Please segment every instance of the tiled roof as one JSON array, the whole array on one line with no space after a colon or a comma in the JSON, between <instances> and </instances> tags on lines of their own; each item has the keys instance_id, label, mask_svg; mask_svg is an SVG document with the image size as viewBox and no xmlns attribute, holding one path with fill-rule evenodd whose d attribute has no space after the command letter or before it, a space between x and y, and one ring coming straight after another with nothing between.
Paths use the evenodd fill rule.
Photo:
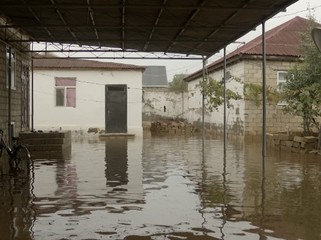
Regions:
<instances>
[{"instance_id":1,"label":"tiled roof","mask_svg":"<svg viewBox=\"0 0 321 240\"><path fill-rule=\"evenodd\" d=\"M266 56L285 57L300 57L300 33L306 32L309 24L309 20L302 18L298 16L270 30L265 33L266 45ZM227 55L225 59L232 61L233 58L239 59L240 57L247 56L255 56L262 55L262 36L259 36L246 44ZM210 72L223 63L224 58L220 58L208 66L208 71ZM184 81L191 81L197 78L202 74L202 69L186 77Z\"/></svg>"},{"instance_id":2,"label":"tiled roof","mask_svg":"<svg viewBox=\"0 0 321 240\"><path fill-rule=\"evenodd\" d=\"M168 86L168 83L166 71L166 67L164 66L146 66L146 69L143 74L142 79L143 87L151 87L158 86L156 87L163 86Z\"/></svg>"},{"instance_id":3,"label":"tiled roof","mask_svg":"<svg viewBox=\"0 0 321 240\"><path fill-rule=\"evenodd\" d=\"M94 61L90 60L77 59L55 58L36 58L38 57L34 58L33 65L34 69L58 69L56 68L63 69L97 69L120 70L138 70L144 71L146 67L140 66L109 62Z\"/></svg>"}]
</instances>

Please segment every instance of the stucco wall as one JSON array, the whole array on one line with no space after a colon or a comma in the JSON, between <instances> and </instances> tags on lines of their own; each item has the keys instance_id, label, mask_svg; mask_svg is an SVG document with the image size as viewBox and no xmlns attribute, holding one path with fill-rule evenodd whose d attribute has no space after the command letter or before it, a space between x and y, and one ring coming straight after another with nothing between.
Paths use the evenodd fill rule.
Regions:
<instances>
[{"instance_id":1,"label":"stucco wall","mask_svg":"<svg viewBox=\"0 0 321 240\"><path fill-rule=\"evenodd\" d=\"M162 88L157 87L151 88L153 87L143 88L143 121L151 121L156 120L160 118L183 118L184 113L187 109L186 97L187 93L183 92L179 93L171 91L167 88L162 87Z\"/></svg>"},{"instance_id":2,"label":"stucco wall","mask_svg":"<svg viewBox=\"0 0 321 240\"><path fill-rule=\"evenodd\" d=\"M127 91L127 119L128 133L138 134L142 134L142 71L124 71L84 70L35 70L34 72L34 102L35 110L34 117L36 130L48 130L53 129L74 130L86 130L91 127L96 127L101 129L105 129L105 84L126 84L128 88ZM77 81L76 86L76 107L56 107L55 102L55 77L76 77Z\"/></svg>"},{"instance_id":3,"label":"stucco wall","mask_svg":"<svg viewBox=\"0 0 321 240\"><path fill-rule=\"evenodd\" d=\"M202 97L199 86L197 86L202 79L200 77L199 79L192 81L188 83L188 110L185 115L189 122L193 123L202 121ZM244 135L244 110L245 106L244 101L240 100L234 101L234 99L231 103L232 107L227 109L227 123L229 132L230 132L236 135ZM223 116L223 106L219 106L218 111L214 110L213 113L206 109L204 117L205 122L209 128L221 131L223 128L224 119ZM244 67L242 62L229 67L228 70L232 76L237 76L241 80L243 80L244 74ZM226 87L242 95L243 93L243 85L236 81L232 78L226 82ZM223 69L209 74L209 77L218 81L221 81L223 77Z\"/></svg>"}]
</instances>

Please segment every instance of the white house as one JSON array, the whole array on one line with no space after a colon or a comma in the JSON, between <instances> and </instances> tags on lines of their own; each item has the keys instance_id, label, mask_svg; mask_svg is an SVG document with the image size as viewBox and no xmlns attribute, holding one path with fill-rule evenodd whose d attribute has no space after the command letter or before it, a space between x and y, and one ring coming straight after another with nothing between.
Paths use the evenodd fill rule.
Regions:
<instances>
[{"instance_id":1,"label":"white house","mask_svg":"<svg viewBox=\"0 0 321 240\"><path fill-rule=\"evenodd\" d=\"M108 133L119 133L142 134L142 74L145 67L124 64L83 60L56 58L51 58L35 58L34 61L34 122L35 130L83 130L87 131L90 128L96 128L103 129Z\"/></svg>"}]
</instances>

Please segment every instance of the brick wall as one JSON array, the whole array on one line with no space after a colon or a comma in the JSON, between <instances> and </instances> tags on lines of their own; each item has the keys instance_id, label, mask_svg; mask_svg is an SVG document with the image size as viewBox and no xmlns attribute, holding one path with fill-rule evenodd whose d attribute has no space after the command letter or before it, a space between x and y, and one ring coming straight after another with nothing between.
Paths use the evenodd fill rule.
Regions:
<instances>
[{"instance_id":1,"label":"brick wall","mask_svg":"<svg viewBox=\"0 0 321 240\"><path fill-rule=\"evenodd\" d=\"M289 114L285 114L282 110L282 106L270 103L268 103L266 111L266 124L267 132L274 132L289 131L296 132L302 130L301 126L302 120L300 117L296 117ZM250 101L245 101L245 134L256 135L260 135L262 132L262 105L257 106L254 102ZM275 60L268 60L267 63L266 73L267 85L273 87L277 87L277 71L288 71L292 67L295 62ZM262 64L261 60L245 60L244 69L244 82L251 83L255 83L262 84Z\"/></svg>"},{"instance_id":2,"label":"brick wall","mask_svg":"<svg viewBox=\"0 0 321 240\"><path fill-rule=\"evenodd\" d=\"M28 124L26 125L22 125L22 109L21 105L22 101L21 95L22 77L22 69L24 65L30 68L31 63L30 59L30 55L22 52L24 48L25 51L30 46L25 43L17 43L9 45L9 43L6 43L5 39L23 39L27 36L21 35L18 31L11 29L1 29L0 32L0 128L4 130L6 135L8 130L8 90L6 77L6 73L7 67L6 58L7 48L11 47L15 53L15 57L16 61L15 66L15 88L11 92L11 120L15 125L15 132L17 136L20 131L28 130L29 128ZM4 24L3 20L0 17L0 25Z\"/></svg>"}]
</instances>

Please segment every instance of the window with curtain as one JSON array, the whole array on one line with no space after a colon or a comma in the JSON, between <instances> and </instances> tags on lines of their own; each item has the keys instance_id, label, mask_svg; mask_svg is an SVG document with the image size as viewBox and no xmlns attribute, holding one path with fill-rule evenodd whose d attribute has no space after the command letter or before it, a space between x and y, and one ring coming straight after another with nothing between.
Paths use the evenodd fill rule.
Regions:
<instances>
[{"instance_id":1,"label":"window with curtain","mask_svg":"<svg viewBox=\"0 0 321 240\"><path fill-rule=\"evenodd\" d=\"M56 93L56 106L61 107L76 107L76 78L70 77L63 77L65 78L60 77L56 77L55 79Z\"/></svg>"}]
</instances>

